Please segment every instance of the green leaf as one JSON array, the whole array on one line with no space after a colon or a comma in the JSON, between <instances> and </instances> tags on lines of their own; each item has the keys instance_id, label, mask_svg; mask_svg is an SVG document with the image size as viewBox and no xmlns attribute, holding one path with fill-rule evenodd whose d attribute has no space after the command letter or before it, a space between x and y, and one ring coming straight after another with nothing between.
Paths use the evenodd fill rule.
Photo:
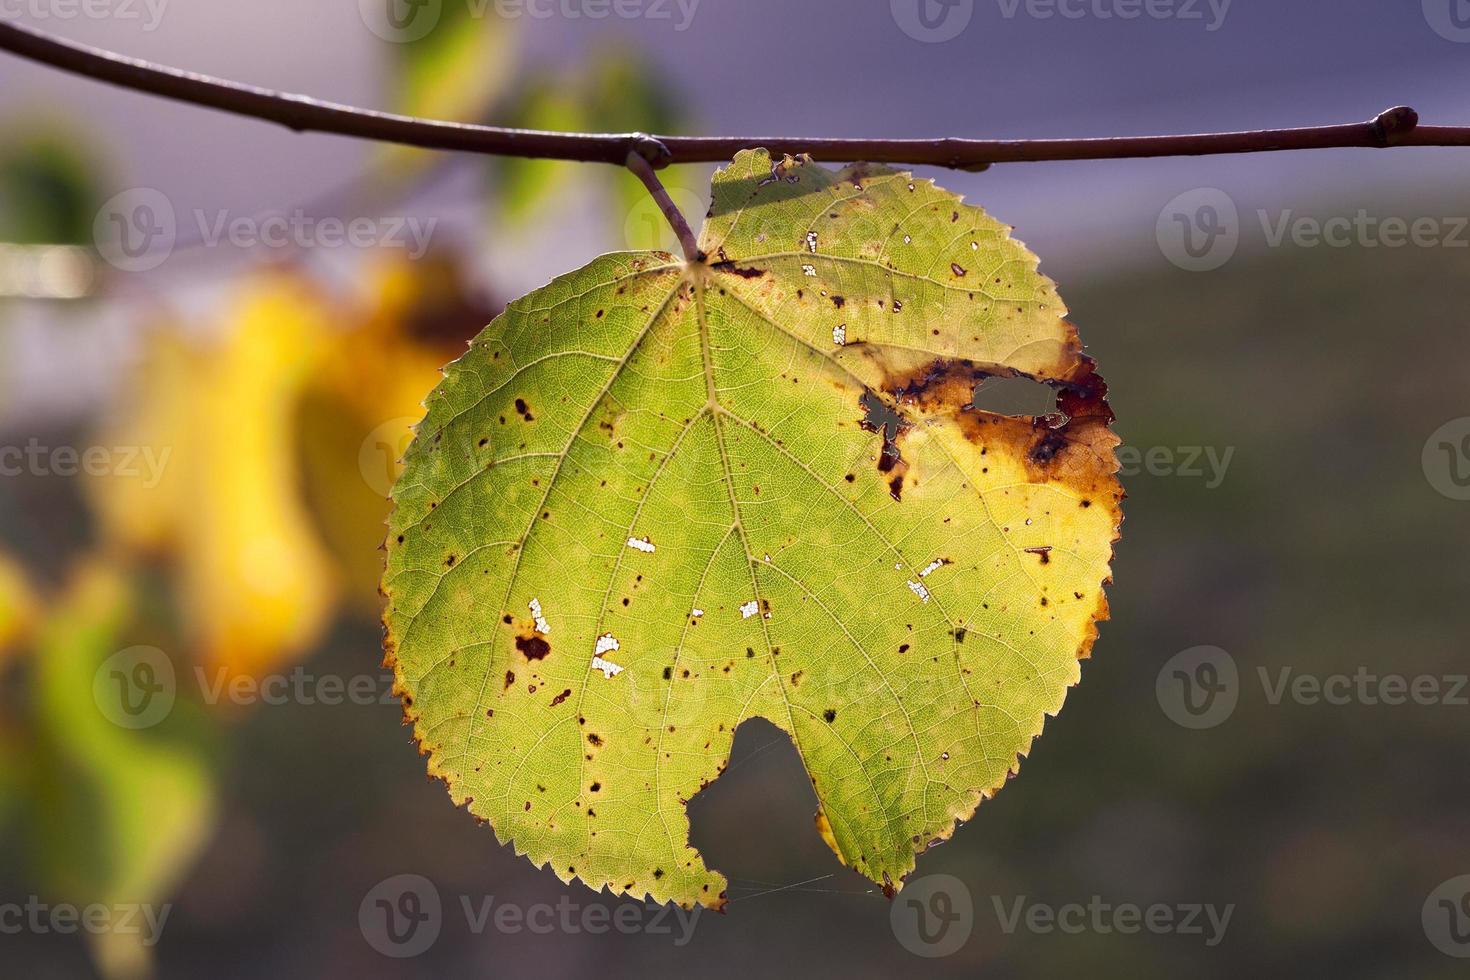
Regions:
<instances>
[{"instance_id":1,"label":"green leaf","mask_svg":"<svg viewBox=\"0 0 1470 980\"><path fill-rule=\"evenodd\" d=\"M725 882L688 843L687 801L725 768L736 727L763 716L790 734L813 781L821 831L842 862L895 889L922 849L945 838L1013 773L1049 714L1056 714L1096 636L1122 500L1106 396L1051 284L1007 228L928 181L862 164L839 172L756 150L717 174L699 263L655 252L606 255L514 303L485 330L432 394L395 491L384 583L388 657L432 774L534 862L615 892L720 907ZM972 408L974 385L990 376L1027 376L1058 388L1059 414L1039 418L998 416ZM895 419L876 432L867 415Z\"/></svg>"}]
</instances>

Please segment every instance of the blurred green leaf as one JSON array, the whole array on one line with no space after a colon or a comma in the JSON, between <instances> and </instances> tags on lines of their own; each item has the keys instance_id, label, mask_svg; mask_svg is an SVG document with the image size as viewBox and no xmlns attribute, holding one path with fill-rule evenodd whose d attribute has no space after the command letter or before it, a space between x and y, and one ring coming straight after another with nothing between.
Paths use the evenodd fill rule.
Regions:
<instances>
[{"instance_id":1,"label":"blurred green leaf","mask_svg":"<svg viewBox=\"0 0 1470 980\"><path fill-rule=\"evenodd\" d=\"M8 142L0 150L0 241L28 244L90 244L93 240L93 223L102 201L98 189L98 164L95 156L74 139L57 133L52 133Z\"/></svg>"},{"instance_id":2,"label":"blurred green leaf","mask_svg":"<svg viewBox=\"0 0 1470 980\"><path fill-rule=\"evenodd\" d=\"M36 751L33 763L33 855L44 896L49 900L79 904L164 906L208 839L216 812L207 730L195 706L177 699L172 670L151 672L152 693L114 688L109 663L125 675L130 666L118 651L129 643L135 598L126 573L100 563L83 565L40 631L35 670ZM109 977L128 978L148 975L152 956L148 934L110 930L91 937L99 968ZM148 727L130 728L120 723L119 704L142 695L150 699L140 721ZM150 667L160 667L156 650Z\"/></svg>"},{"instance_id":3,"label":"blurred green leaf","mask_svg":"<svg viewBox=\"0 0 1470 980\"><path fill-rule=\"evenodd\" d=\"M556 198L584 165L565 161L517 158L505 158L491 162L497 177L492 186L497 193L501 217L514 225L530 221L550 201ZM590 124L580 94L568 90L561 82L543 76L534 82L523 92L506 124L518 128L574 132L587 131Z\"/></svg>"},{"instance_id":4,"label":"blurred green leaf","mask_svg":"<svg viewBox=\"0 0 1470 980\"><path fill-rule=\"evenodd\" d=\"M578 132L677 132L685 121L674 93L653 63L633 49L618 46L599 50L579 72L542 72L532 76L512 99L505 125L523 128ZM509 158L492 162L493 184L501 218L514 225L534 220L549 203L561 198L570 183L590 172L576 163ZM648 196L640 181L623 169L598 168L595 179L609 179L615 231L621 233L631 212ZM689 176L666 171L676 185Z\"/></svg>"},{"instance_id":5,"label":"blurred green leaf","mask_svg":"<svg viewBox=\"0 0 1470 980\"><path fill-rule=\"evenodd\" d=\"M394 110L406 115L463 122L482 121L501 97L515 70L517 59L517 34L512 23L493 15L493 8L487 7L483 16L476 16L468 3L446 3L435 28L422 38L408 43L393 45L397 60ZM405 147L384 147L383 152L389 172L400 177L415 173L443 155Z\"/></svg>"}]
</instances>

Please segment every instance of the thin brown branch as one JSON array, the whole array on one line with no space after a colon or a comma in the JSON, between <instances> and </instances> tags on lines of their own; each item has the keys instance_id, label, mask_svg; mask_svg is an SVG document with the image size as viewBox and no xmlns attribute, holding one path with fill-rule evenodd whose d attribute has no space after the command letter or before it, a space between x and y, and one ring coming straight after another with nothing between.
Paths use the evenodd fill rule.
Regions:
<instances>
[{"instance_id":1,"label":"thin brown branch","mask_svg":"<svg viewBox=\"0 0 1470 980\"><path fill-rule=\"evenodd\" d=\"M630 150L626 157L626 167L640 179L658 206L677 237L686 260L690 262L697 262L699 253L696 237L686 219L661 183L649 161L636 150Z\"/></svg>"},{"instance_id":2,"label":"thin brown branch","mask_svg":"<svg viewBox=\"0 0 1470 980\"><path fill-rule=\"evenodd\" d=\"M1191 135L1039 140L908 139L842 139L787 137L697 137L564 133L470 125L390 114L269 90L159 65L61 39L26 27L0 20L0 50L85 77L180 101L277 123L297 131L325 132L418 147L493 155L624 164L634 151L655 169L674 163L724 162L743 149L763 147L774 153L807 154L822 160L921 164L975 170L993 163L1134 158L1333 148L1411 146L1470 146L1470 127L1418 126L1418 114L1406 106L1389 109L1369 121L1328 126Z\"/></svg>"}]
</instances>

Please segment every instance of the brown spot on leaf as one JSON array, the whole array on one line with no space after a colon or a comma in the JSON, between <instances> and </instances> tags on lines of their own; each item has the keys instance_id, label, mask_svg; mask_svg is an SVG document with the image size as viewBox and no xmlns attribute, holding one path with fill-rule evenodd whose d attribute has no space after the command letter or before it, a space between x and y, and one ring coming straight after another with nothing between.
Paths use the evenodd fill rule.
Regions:
<instances>
[{"instance_id":1,"label":"brown spot on leaf","mask_svg":"<svg viewBox=\"0 0 1470 980\"><path fill-rule=\"evenodd\" d=\"M533 634L526 636L517 636L515 640L515 647L530 661L543 660L551 651L550 645L544 637Z\"/></svg>"},{"instance_id":2,"label":"brown spot on leaf","mask_svg":"<svg viewBox=\"0 0 1470 980\"><path fill-rule=\"evenodd\" d=\"M741 267L730 261L723 261L712 264L710 268L715 271L729 273L748 279L759 278L768 274L766 270L750 267Z\"/></svg>"}]
</instances>

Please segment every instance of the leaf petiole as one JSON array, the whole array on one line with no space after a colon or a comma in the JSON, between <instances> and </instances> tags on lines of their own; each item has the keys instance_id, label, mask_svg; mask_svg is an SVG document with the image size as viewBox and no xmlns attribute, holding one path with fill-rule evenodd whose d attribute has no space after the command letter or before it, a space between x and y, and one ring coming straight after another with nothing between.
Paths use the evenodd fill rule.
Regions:
<instances>
[{"instance_id":1,"label":"leaf petiole","mask_svg":"<svg viewBox=\"0 0 1470 980\"><path fill-rule=\"evenodd\" d=\"M699 261L700 255L695 236L688 222L658 178L651 164L637 149L629 150L626 160L626 167L641 180L667 220L678 239L686 261L693 263Z\"/></svg>"}]
</instances>

